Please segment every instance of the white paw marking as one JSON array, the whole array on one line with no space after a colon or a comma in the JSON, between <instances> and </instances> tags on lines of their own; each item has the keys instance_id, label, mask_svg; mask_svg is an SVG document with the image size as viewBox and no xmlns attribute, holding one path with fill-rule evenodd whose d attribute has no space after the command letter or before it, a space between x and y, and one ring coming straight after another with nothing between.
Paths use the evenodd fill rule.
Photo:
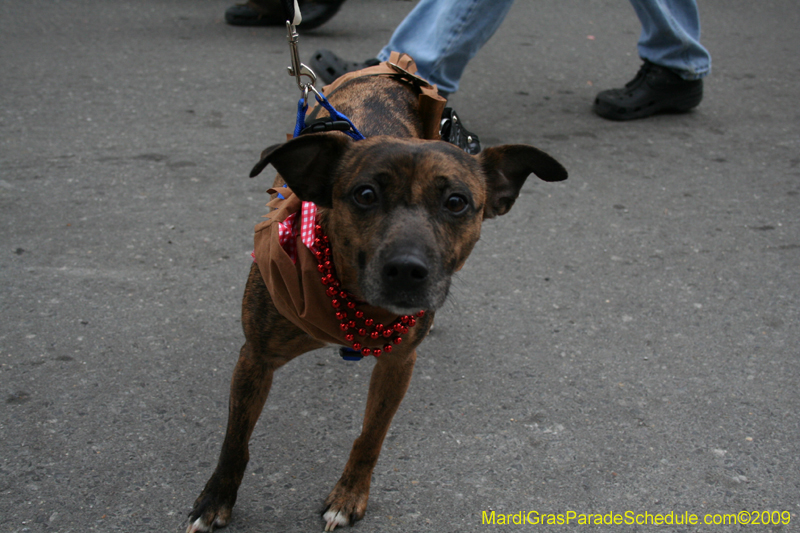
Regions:
<instances>
[{"instance_id":1,"label":"white paw marking","mask_svg":"<svg viewBox=\"0 0 800 533\"><path fill-rule=\"evenodd\" d=\"M213 529L209 526L204 523L202 518L198 518L198 519L187 527L186 533L209 532Z\"/></svg>"},{"instance_id":2,"label":"white paw marking","mask_svg":"<svg viewBox=\"0 0 800 533\"><path fill-rule=\"evenodd\" d=\"M326 520L326 526L324 531L328 532L332 532L338 526L344 526L349 524L349 518L339 511L328 510L323 516L323 519Z\"/></svg>"}]
</instances>

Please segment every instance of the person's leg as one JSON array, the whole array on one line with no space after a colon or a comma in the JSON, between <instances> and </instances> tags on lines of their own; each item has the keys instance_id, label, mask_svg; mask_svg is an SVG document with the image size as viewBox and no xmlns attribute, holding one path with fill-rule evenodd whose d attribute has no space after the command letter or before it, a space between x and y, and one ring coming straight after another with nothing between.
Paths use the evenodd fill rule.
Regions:
<instances>
[{"instance_id":1,"label":"person's leg","mask_svg":"<svg viewBox=\"0 0 800 533\"><path fill-rule=\"evenodd\" d=\"M321 80L328 83L348 72L361 69L389 59L390 53L394 51L407 54L413 58L417 67L417 74L438 86L440 96L447 97L458 89L460 79L467 64L496 31L508 12L514 0L421 0L398 26L389 42L376 57L363 62L344 60L329 50L318 50L308 62ZM481 150L478 136L468 131L451 108L446 108L442 120L441 139L453 143L473 155Z\"/></svg>"},{"instance_id":2,"label":"person's leg","mask_svg":"<svg viewBox=\"0 0 800 533\"><path fill-rule=\"evenodd\" d=\"M438 86L443 92L452 93L458 89L460 79L468 63L497 30L511 7L513 0L421 0L396 29L388 44L382 49L378 56L381 61L387 60L391 51L406 53L414 59L420 75Z\"/></svg>"},{"instance_id":3,"label":"person's leg","mask_svg":"<svg viewBox=\"0 0 800 533\"><path fill-rule=\"evenodd\" d=\"M703 77L710 73L711 63L710 53L700 44L700 24L696 0L630 0L643 27L638 44L639 53L644 63L635 77L622 88L601 91L594 101L594 111L601 117L614 120L626 120L644 118L662 112L685 112L699 105L703 96Z\"/></svg>"},{"instance_id":4,"label":"person's leg","mask_svg":"<svg viewBox=\"0 0 800 533\"><path fill-rule=\"evenodd\" d=\"M674 71L687 80L699 79L710 73L711 59L709 52L700 44L700 20L696 0L630 0L642 26L642 30L638 44L638 51L641 58Z\"/></svg>"}]
</instances>

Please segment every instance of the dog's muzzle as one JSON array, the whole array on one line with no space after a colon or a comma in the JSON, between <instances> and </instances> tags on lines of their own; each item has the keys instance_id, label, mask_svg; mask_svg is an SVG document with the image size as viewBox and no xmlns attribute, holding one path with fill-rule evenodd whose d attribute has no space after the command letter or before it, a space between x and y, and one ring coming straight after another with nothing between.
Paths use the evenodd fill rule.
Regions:
<instances>
[{"instance_id":1,"label":"dog's muzzle","mask_svg":"<svg viewBox=\"0 0 800 533\"><path fill-rule=\"evenodd\" d=\"M444 303L449 287L449 278L443 275L441 267L435 267L440 262L432 259L429 255L414 247L402 247L377 254L372 265L368 264L365 272L363 292L367 300L372 304L400 314L415 312L421 309L430 311L438 309Z\"/></svg>"}]
</instances>

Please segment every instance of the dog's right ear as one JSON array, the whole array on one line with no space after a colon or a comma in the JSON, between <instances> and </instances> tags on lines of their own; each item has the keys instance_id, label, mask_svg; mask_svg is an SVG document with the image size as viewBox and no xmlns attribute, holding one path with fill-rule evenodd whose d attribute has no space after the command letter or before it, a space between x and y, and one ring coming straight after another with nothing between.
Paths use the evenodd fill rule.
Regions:
<instances>
[{"instance_id":1,"label":"dog's right ear","mask_svg":"<svg viewBox=\"0 0 800 533\"><path fill-rule=\"evenodd\" d=\"M251 171L250 178L258 175L268 164L272 164L291 189L301 200L313 202L321 207L332 207L332 177L340 159L354 141L344 135L324 133L301 135L285 143L266 148L261 155L261 159Z\"/></svg>"},{"instance_id":2,"label":"dog's right ear","mask_svg":"<svg viewBox=\"0 0 800 533\"><path fill-rule=\"evenodd\" d=\"M561 164L549 155L533 146L523 145L503 145L484 149L477 157L487 177L487 199L484 209L484 219L506 214L514 204L527 177L532 173L544 181L553 182L567 179L567 172Z\"/></svg>"}]
</instances>

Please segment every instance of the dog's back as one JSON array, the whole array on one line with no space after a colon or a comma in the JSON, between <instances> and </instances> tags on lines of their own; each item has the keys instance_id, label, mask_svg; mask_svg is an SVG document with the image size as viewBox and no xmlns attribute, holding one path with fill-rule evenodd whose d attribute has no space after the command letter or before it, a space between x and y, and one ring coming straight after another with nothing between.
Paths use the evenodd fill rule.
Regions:
<instances>
[{"instance_id":1,"label":"dog's back","mask_svg":"<svg viewBox=\"0 0 800 533\"><path fill-rule=\"evenodd\" d=\"M327 97L335 109L347 116L366 137L383 135L406 138L424 138L424 120L420 109L419 92L413 85L400 79L384 75L367 75L349 80L328 93ZM318 105L309 115L307 122L321 118L327 118L329 113Z\"/></svg>"}]
</instances>

